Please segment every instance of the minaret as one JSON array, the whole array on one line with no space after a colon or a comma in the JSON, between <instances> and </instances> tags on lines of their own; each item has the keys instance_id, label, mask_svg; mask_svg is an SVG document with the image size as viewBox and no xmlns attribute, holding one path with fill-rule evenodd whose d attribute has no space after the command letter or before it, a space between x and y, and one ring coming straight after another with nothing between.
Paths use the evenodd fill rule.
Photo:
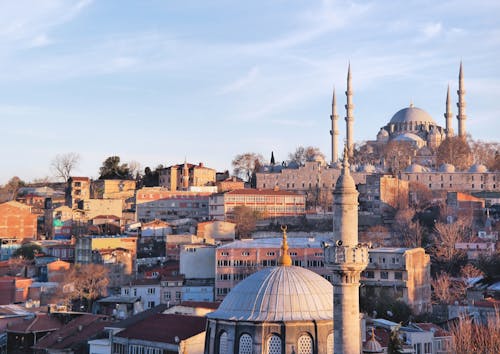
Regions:
<instances>
[{"instance_id":1,"label":"minaret","mask_svg":"<svg viewBox=\"0 0 500 354\"><path fill-rule=\"evenodd\" d=\"M186 160L185 161L183 166L182 175L182 186L183 190L187 190L189 186L189 169Z\"/></svg>"},{"instance_id":2,"label":"minaret","mask_svg":"<svg viewBox=\"0 0 500 354\"><path fill-rule=\"evenodd\" d=\"M454 133L452 125L452 121L453 115L451 108L450 87L448 84L446 103L446 111L444 115L446 124L446 137L448 138L453 137Z\"/></svg>"},{"instance_id":3,"label":"minaret","mask_svg":"<svg viewBox=\"0 0 500 354\"><path fill-rule=\"evenodd\" d=\"M338 137L339 133L338 128L338 119L339 117L337 113L335 88L333 89L332 108L332 113L330 117L332 124L331 128L330 133L332 137L331 145L332 153L331 163L333 164L337 162L338 160Z\"/></svg>"},{"instance_id":4,"label":"minaret","mask_svg":"<svg viewBox=\"0 0 500 354\"><path fill-rule=\"evenodd\" d=\"M368 263L368 246L358 243L358 193L353 179L349 171L347 146L344 150L344 156L341 174L338 179L333 194L334 206L333 232L334 236L333 243L324 245L325 264L333 273L334 297L333 301L334 321L334 354L359 354L361 350L361 337L359 303L360 274L366 267Z\"/></svg>"},{"instance_id":5,"label":"minaret","mask_svg":"<svg viewBox=\"0 0 500 354\"><path fill-rule=\"evenodd\" d=\"M353 114L354 106L352 102L352 98L353 94L352 88L350 62L348 67L347 84L347 89L345 93L347 98L347 104L345 105L346 111L346 115L345 119L346 123L346 141L348 152L349 157L353 156L354 147L353 134L353 128L354 118Z\"/></svg>"},{"instance_id":6,"label":"minaret","mask_svg":"<svg viewBox=\"0 0 500 354\"><path fill-rule=\"evenodd\" d=\"M462 62L460 62L459 81L459 88L457 92L458 96L458 101L457 105L458 109L458 113L457 117L458 121L458 136L464 138L466 137L465 122L467 117L465 111L466 107L465 96L466 90L465 92L464 82Z\"/></svg>"}]
</instances>

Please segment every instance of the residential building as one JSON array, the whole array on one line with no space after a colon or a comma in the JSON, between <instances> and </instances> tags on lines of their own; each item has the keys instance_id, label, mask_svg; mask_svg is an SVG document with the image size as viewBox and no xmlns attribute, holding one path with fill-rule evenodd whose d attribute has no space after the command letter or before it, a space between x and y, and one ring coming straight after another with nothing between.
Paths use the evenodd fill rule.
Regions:
<instances>
[{"instance_id":1,"label":"residential building","mask_svg":"<svg viewBox=\"0 0 500 354\"><path fill-rule=\"evenodd\" d=\"M110 251L114 249L121 248L129 251L134 258L137 253L137 237L134 237L126 235L122 236L107 235L105 236L86 236L76 237L75 244L75 263L81 263L85 264L92 263L92 255L93 251L105 250Z\"/></svg>"},{"instance_id":2,"label":"residential building","mask_svg":"<svg viewBox=\"0 0 500 354\"><path fill-rule=\"evenodd\" d=\"M245 183L242 179L235 176L233 176L216 182L217 188L217 192L222 193L227 191L243 189L245 188Z\"/></svg>"},{"instance_id":3,"label":"residential building","mask_svg":"<svg viewBox=\"0 0 500 354\"><path fill-rule=\"evenodd\" d=\"M123 285L121 288L121 296L128 296L139 297L141 302L144 309L150 309L161 303L160 302L161 285L159 280L153 279L140 279L133 281L127 285Z\"/></svg>"},{"instance_id":4,"label":"residential building","mask_svg":"<svg viewBox=\"0 0 500 354\"><path fill-rule=\"evenodd\" d=\"M135 195L136 185L136 180L110 179L100 179L92 181L91 186L91 197L95 199L120 199L124 204L127 199L132 197Z\"/></svg>"},{"instance_id":5,"label":"residential building","mask_svg":"<svg viewBox=\"0 0 500 354\"><path fill-rule=\"evenodd\" d=\"M209 302L214 301L215 258L216 246L204 244L181 245L180 258L180 273L185 277L185 281L182 292L182 301L198 301Z\"/></svg>"},{"instance_id":6,"label":"residential building","mask_svg":"<svg viewBox=\"0 0 500 354\"><path fill-rule=\"evenodd\" d=\"M244 206L261 213L265 218L272 218L292 216L299 216L305 214L305 197L304 195L282 190L264 189L241 189L212 195L209 201L209 214L211 219L226 221L231 221L234 208L238 206Z\"/></svg>"},{"instance_id":7,"label":"residential building","mask_svg":"<svg viewBox=\"0 0 500 354\"><path fill-rule=\"evenodd\" d=\"M5 305L17 303L22 303L28 300L28 296L29 288L33 281L31 278L16 277L10 276L4 276L0 278L0 305Z\"/></svg>"},{"instance_id":8,"label":"residential building","mask_svg":"<svg viewBox=\"0 0 500 354\"><path fill-rule=\"evenodd\" d=\"M120 220L122 216L123 203L121 199L113 199L108 198L104 199L91 199L85 200L80 203L85 214L85 219L90 220L95 218L101 215L112 215L116 217Z\"/></svg>"},{"instance_id":9,"label":"residential building","mask_svg":"<svg viewBox=\"0 0 500 354\"><path fill-rule=\"evenodd\" d=\"M159 185L171 191L187 190L190 186L211 186L215 185L216 177L216 171L213 169L205 167L202 162L197 165L190 164L185 162L184 164L174 165L160 170L159 181Z\"/></svg>"},{"instance_id":10,"label":"residential building","mask_svg":"<svg viewBox=\"0 0 500 354\"><path fill-rule=\"evenodd\" d=\"M205 317L171 314L153 314L147 318L132 324L128 326L123 330L113 335L112 340L112 353L120 354L135 353L179 353L204 354L205 329L206 323Z\"/></svg>"},{"instance_id":11,"label":"residential building","mask_svg":"<svg viewBox=\"0 0 500 354\"><path fill-rule=\"evenodd\" d=\"M0 239L6 238L9 239L13 239L36 238L37 234L37 216L31 212L31 207L16 201L10 201L0 204Z\"/></svg>"},{"instance_id":12,"label":"residential building","mask_svg":"<svg viewBox=\"0 0 500 354\"><path fill-rule=\"evenodd\" d=\"M66 205L73 209L78 207L78 202L90 199L90 179L87 177L70 177L67 182L66 197Z\"/></svg>"},{"instance_id":13,"label":"residential building","mask_svg":"<svg viewBox=\"0 0 500 354\"><path fill-rule=\"evenodd\" d=\"M211 193L201 192L179 191L171 191L167 189L159 187L148 187L137 190L136 201L136 220L142 222L149 222L155 219L165 221L186 217L202 220L208 218L208 204Z\"/></svg>"},{"instance_id":14,"label":"residential building","mask_svg":"<svg viewBox=\"0 0 500 354\"><path fill-rule=\"evenodd\" d=\"M378 215L393 211L399 207L408 205L409 189L409 185L407 181L404 181L389 175L374 174L366 176L366 184L358 184L360 210L371 212Z\"/></svg>"},{"instance_id":15,"label":"residential building","mask_svg":"<svg viewBox=\"0 0 500 354\"><path fill-rule=\"evenodd\" d=\"M415 313L422 313L430 311L431 301L431 294L430 257L423 248L388 248L374 248L369 250L369 262L367 268L362 274L361 280L364 285L361 289L361 295L368 296L385 291L395 298L403 301L409 305Z\"/></svg>"},{"instance_id":16,"label":"residential building","mask_svg":"<svg viewBox=\"0 0 500 354\"><path fill-rule=\"evenodd\" d=\"M33 318L20 322L14 324L7 329L7 353L33 353L32 347L44 337L49 334L59 329L63 326L63 322L58 318L52 315L43 313L37 313Z\"/></svg>"},{"instance_id":17,"label":"residential building","mask_svg":"<svg viewBox=\"0 0 500 354\"><path fill-rule=\"evenodd\" d=\"M220 301L242 280L259 270L277 265L277 260L281 250L281 238L264 238L262 239L249 239L241 240L222 245L216 249L215 282L215 300ZM289 249L289 253L292 259L292 264L296 266L300 266L310 270L322 276L327 279L330 279L329 271L324 267L324 259L323 250L320 245L323 239L303 238L288 238Z\"/></svg>"},{"instance_id":18,"label":"residential building","mask_svg":"<svg viewBox=\"0 0 500 354\"><path fill-rule=\"evenodd\" d=\"M161 293L160 301L162 304L166 304L170 306L180 304L182 300L182 296L184 281L184 276L180 274L176 275L165 275L161 276L160 286L161 284L160 295Z\"/></svg>"}]
</instances>

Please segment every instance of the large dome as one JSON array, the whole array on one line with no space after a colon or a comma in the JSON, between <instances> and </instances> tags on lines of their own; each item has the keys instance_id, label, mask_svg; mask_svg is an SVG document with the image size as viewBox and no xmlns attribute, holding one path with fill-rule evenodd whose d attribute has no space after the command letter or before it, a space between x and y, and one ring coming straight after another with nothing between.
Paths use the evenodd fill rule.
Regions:
<instances>
[{"instance_id":1,"label":"large dome","mask_svg":"<svg viewBox=\"0 0 500 354\"><path fill-rule=\"evenodd\" d=\"M411 106L400 110L391 118L390 123L396 124L399 123L407 123L411 122L420 123L426 123L426 122L430 124L435 125L436 123L432 117L428 113L421 109Z\"/></svg>"},{"instance_id":2,"label":"large dome","mask_svg":"<svg viewBox=\"0 0 500 354\"><path fill-rule=\"evenodd\" d=\"M229 293L216 311L207 315L208 318L242 321L268 321L272 322L283 321L333 320L333 286L325 279L316 273L300 267L292 266L279 266L271 268L267 268L253 274L238 284Z\"/></svg>"}]
</instances>

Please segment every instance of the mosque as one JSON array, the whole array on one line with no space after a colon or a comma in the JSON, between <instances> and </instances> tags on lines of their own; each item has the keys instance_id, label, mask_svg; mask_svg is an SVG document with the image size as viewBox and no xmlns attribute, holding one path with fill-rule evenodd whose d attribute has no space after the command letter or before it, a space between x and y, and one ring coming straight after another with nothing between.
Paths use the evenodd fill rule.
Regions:
<instances>
[{"instance_id":1,"label":"mosque","mask_svg":"<svg viewBox=\"0 0 500 354\"><path fill-rule=\"evenodd\" d=\"M347 148L345 148L341 172L334 191L334 239L324 243L325 265L332 273L333 285L318 274L301 267L293 266L288 250L286 227L282 227L283 233L283 243L277 267L264 269L253 274L236 285L223 301L217 310L207 315L208 320L205 341L205 353L210 354L333 354L358 354L362 352L361 320L359 308L359 297L360 275L368 263L368 246L358 242L358 195L354 180L350 174ZM366 342L363 353L380 353L381 348L373 337Z\"/></svg>"},{"instance_id":2,"label":"mosque","mask_svg":"<svg viewBox=\"0 0 500 354\"><path fill-rule=\"evenodd\" d=\"M408 107L402 109L397 112L386 125L380 128L375 141L368 142L369 145L386 144L390 141L410 142L415 148L420 149L435 151L446 138L454 136L454 130L452 126L453 115L451 107L450 87L448 86L446 102L445 121L445 127L440 126L436 122L428 113L412 104ZM354 150L354 142L353 138L354 132L354 112L353 95L351 69L349 64L347 79L347 89L345 93L347 98L346 109L346 143L348 148L349 156L352 157ZM458 126L458 136L465 138L466 134L465 124L467 117L465 111L466 107L463 68L462 62L460 64L459 75L458 104L457 102L458 112L457 116ZM330 132L331 136L332 157L331 161L334 165L338 160L338 118L335 91L334 89L332 101L332 113L330 117L332 124Z\"/></svg>"}]
</instances>

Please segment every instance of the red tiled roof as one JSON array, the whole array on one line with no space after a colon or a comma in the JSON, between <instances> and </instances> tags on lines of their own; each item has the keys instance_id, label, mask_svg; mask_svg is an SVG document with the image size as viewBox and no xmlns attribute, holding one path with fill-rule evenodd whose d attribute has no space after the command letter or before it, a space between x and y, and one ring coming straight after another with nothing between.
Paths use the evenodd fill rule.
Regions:
<instances>
[{"instance_id":1,"label":"red tiled roof","mask_svg":"<svg viewBox=\"0 0 500 354\"><path fill-rule=\"evenodd\" d=\"M74 319L57 330L45 336L40 340L37 343L33 348L36 349L62 349L71 348L74 346L86 341L103 331L104 327L109 325L112 321L104 321L105 317L103 316L89 314L85 314Z\"/></svg>"},{"instance_id":2,"label":"red tiled roof","mask_svg":"<svg viewBox=\"0 0 500 354\"><path fill-rule=\"evenodd\" d=\"M38 313L35 318L31 319L12 325L8 330L8 332L25 333L41 332L54 331L58 329L63 325L61 321L55 317L48 315L50 314Z\"/></svg>"},{"instance_id":3,"label":"red tiled roof","mask_svg":"<svg viewBox=\"0 0 500 354\"><path fill-rule=\"evenodd\" d=\"M234 190L226 192L226 194L236 194L255 195L255 194L262 195L283 195L294 196L298 196L302 195L295 192L293 192L284 190L264 189L236 189L238 190Z\"/></svg>"},{"instance_id":4,"label":"red tiled roof","mask_svg":"<svg viewBox=\"0 0 500 354\"><path fill-rule=\"evenodd\" d=\"M76 181L89 181L89 177L70 177L71 180Z\"/></svg>"},{"instance_id":5,"label":"red tiled roof","mask_svg":"<svg viewBox=\"0 0 500 354\"><path fill-rule=\"evenodd\" d=\"M206 317L171 314L155 314L141 321L129 326L125 330L118 333L116 337L144 340L147 341L174 344L176 336L183 340L198 334L205 330L206 322Z\"/></svg>"},{"instance_id":6,"label":"red tiled roof","mask_svg":"<svg viewBox=\"0 0 500 354\"><path fill-rule=\"evenodd\" d=\"M107 219L120 220L120 218L118 216L114 215L98 215L94 217L93 216L92 220L97 219Z\"/></svg>"}]
</instances>

